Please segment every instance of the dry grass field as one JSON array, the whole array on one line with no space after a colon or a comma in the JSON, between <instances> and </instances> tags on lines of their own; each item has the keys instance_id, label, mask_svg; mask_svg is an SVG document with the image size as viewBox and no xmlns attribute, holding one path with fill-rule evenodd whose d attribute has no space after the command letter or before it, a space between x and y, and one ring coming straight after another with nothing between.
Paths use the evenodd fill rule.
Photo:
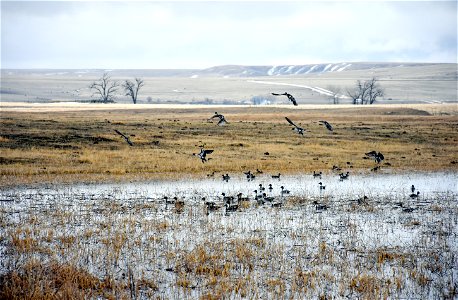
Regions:
<instances>
[{"instance_id":1,"label":"dry grass field","mask_svg":"<svg viewBox=\"0 0 458 300\"><path fill-rule=\"evenodd\" d=\"M2 103L0 134L0 186L14 185L27 183L144 180L155 178L175 178L186 174L203 177L210 172L239 174L243 171L260 169L266 172L289 174L310 172L314 170L328 172L335 166L366 172L375 166L374 160L363 159L365 153L372 150L381 151L386 159L380 164L382 170L457 170L458 124L457 105L369 106L364 107L344 106L299 106L298 110L291 106L243 107L174 106L84 105L62 109L51 104L46 105L12 104ZM201 145L215 150L207 164L202 162L191 154L198 152ZM216 110L225 115L229 123L223 127L207 121ZM285 119L285 115L307 131L303 137L296 134ZM334 132L327 131L318 121L323 119L329 121L334 127ZM130 136L133 146L129 146L114 130Z\"/></svg>"}]
</instances>

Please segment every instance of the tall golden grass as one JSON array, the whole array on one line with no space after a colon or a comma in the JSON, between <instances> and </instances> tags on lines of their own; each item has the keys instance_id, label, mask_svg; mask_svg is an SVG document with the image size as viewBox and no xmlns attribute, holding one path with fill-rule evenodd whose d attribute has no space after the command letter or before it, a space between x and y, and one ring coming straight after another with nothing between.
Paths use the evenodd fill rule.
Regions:
<instances>
[{"instance_id":1,"label":"tall golden grass","mask_svg":"<svg viewBox=\"0 0 458 300\"><path fill-rule=\"evenodd\" d=\"M458 117L450 113L446 115L433 115L419 106L415 108L375 106L360 108L292 109L281 107L216 107L226 117L230 124L220 127L206 120L214 113L215 108L209 107L190 108L124 109L53 111L45 115L39 112L5 110L1 115L0 142L0 185L45 182L140 180L175 177L183 175L201 176L213 172L229 173L260 169L266 172L294 173L309 172L316 170L329 171L334 165L364 172L375 166L372 160L363 159L364 153L373 150L381 151L386 156L381 168L397 170L456 170L458 138L456 133L458 128ZM214 150L208 162L204 164L191 154L199 151L201 145ZM304 137L297 135L285 120L285 115L307 130ZM115 129L129 135L135 146L131 147L115 133ZM336 128L332 134L317 122L323 119L328 121Z\"/></svg>"}]
</instances>

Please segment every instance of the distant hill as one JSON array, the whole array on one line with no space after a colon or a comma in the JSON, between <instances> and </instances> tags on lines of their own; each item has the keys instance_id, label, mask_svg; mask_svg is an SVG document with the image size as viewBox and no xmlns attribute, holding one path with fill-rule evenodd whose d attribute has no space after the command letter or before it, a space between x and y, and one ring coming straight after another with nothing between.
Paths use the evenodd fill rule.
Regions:
<instances>
[{"instance_id":1,"label":"distant hill","mask_svg":"<svg viewBox=\"0 0 458 300\"><path fill-rule=\"evenodd\" d=\"M295 65L259 66L225 65L202 69L115 69L111 70L99 69L33 69L29 70L1 69L0 101L50 102L73 101L93 101L94 93L89 87L91 83L99 79L104 72L109 72L112 78L120 83L124 80L139 77L144 79L145 86L140 90L139 103L198 103L249 104L259 101L263 103L288 103L287 97L272 97L271 92L288 92L294 95L299 104L317 104L328 103L333 92L342 94L340 102L345 103L350 101L346 95L348 91L354 89L357 80L367 80L375 76L385 91L385 96L376 102L381 103L434 103L457 102L457 92L456 85L458 77L457 64L449 63L411 63L343 62L339 63ZM120 88L116 94L116 101L127 103L131 101Z\"/></svg>"},{"instance_id":2,"label":"distant hill","mask_svg":"<svg viewBox=\"0 0 458 300\"><path fill-rule=\"evenodd\" d=\"M203 69L115 69L111 70L97 69L60 69L56 70L52 69L26 69L16 70L2 69L2 74L34 75L59 76L98 76L104 72L110 72L113 76L126 77L132 77L136 76L147 77L243 77L272 76L280 76L309 75L325 73L337 73L345 71L359 71L403 67L424 67L445 64L419 63L392 63L354 62L350 63L342 62L340 63L306 64L307 65L279 65L275 66L271 65L263 66L227 65L216 66Z\"/></svg>"},{"instance_id":3,"label":"distant hill","mask_svg":"<svg viewBox=\"0 0 458 300\"><path fill-rule=\"evenodd\" d=\"M363 70L383 68L389 68L403 66L426 66L432 64L422 63L410 63L406 64L398 63L347 63L344 62L340 63L313 64L301 65L289 65L267 66L252 66L230 65L217 66L201 70L195 75L220 76L243 77L268 76L299 75L339 72L354 70Z\"/></svg>"}]
</instances>

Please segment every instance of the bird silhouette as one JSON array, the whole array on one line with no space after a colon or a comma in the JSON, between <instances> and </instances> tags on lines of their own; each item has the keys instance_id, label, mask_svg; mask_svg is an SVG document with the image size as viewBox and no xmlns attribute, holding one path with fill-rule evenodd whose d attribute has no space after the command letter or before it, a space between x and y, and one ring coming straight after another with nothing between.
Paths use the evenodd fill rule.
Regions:
<instances>
[{"instance_id":1,"label":"bird silhouette","mask_svg":"<svg viewBox=\"0 0 458 300\"><path fill-rule=\"evenodd\" d=\"M218 118L219 120L217 124L217 125L222 126L228 123L225 118L224 115L218 113L218 112L214 112L216 113L208 120L210 121L215 118Z\"/></svg>"},{"instance_id":2,"label":"bird silhouette","mask_svg":"<svg viewBox=\"0 0 458 300\"><path fill-rule=\"evenodd\" d=\"M115 129L114 131L125 139L126 142L131 146L133 146L133 144L130 140L128 136L125 135L119 131Z\"/></svg>"},{"instance_id":3,"label":"bird silhouette","mask_svg":"<svg viewBox=\"0 0 458 300\"><path fill-rule=\"evenodd\" d=\"M384 160L384 155L382 153L374 151L370 151L370 152L364 154L368 157L371 158L372 158L377 162L375 163L379 163Z\"/></svg>"},{"instance_id":4,"label":"bird silhouette","mask_svg":"<svg viewBox=\"0 0 458 300\"><path fill-rule=\"evenodd\" d=\"M324 120L322 120L318 122L324 124L329 131L333 131L333 128L330 123Z\"/></svg>"},{"instance_id":5,"label":"bird silhouette","mask_svg":"<svg viewBox=\"0 0 458 300\"><path fill-rule=\"evenodd\" d=\"M287 117L284 118L289 122L287 123L289 123L293 126L295 127L291 129L294 130L299 134L302 135L304 135L304 129L298 126Z\"/></svg>"},{"instance_id":6,"label":"bird silhouette","mask_svg":"<svg viewBox=\"0 0 458 300\"><path fill-rule=\"evenodd\" d=\"M202 163L203 163L209 160L210 158L207 159L206 156L207 154L211 154L214 150L206 150L202 148L200 152L201 153L195 153L192 155L197 156L201 159Z\"/></svg>"},{"instance_id":7,"label":"bird silhouette","mask_svg":"<svg viewBox=\"0 0 458 300\"><path fill-rule=\"evenodd\" d=\"M298 105L294 97L290 94L286 92L285 92L281 94L275 93L271 93L272 95L277 96L287 96L288 99L292 102L294 106L297 106Z\"/></svg>"}]
</instances>

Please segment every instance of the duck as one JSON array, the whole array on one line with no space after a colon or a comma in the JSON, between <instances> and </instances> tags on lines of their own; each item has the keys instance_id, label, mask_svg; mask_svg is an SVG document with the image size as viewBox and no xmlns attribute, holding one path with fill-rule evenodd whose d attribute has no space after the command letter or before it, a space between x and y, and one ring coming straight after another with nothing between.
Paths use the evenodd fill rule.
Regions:
<instances>
[{"instance_id":1,"label":"duck","mask_svg":"<svg viewBox=\"0 0 458 300\"><path fill-rule=\"evenodd\" d=\"M384 156L381 152L377 152L373 150L367 153L365 153L366 156L375 160L376 163L379 163L384 160Z\"/></svg>"},{"instance_id":2,"label":"duck","mask_svg":"<svg viewBox=\"0 0 458 300\"><path fill-rule=\"evenodd\" d=\"M223 181L229 182L227 181L229 181L231 177L230 178L229 174L222 174L222 177Z\"/></svg>"},{"instance_id":3,"label":"duck","mask_svg":"<svg viewBox=\"0 0 458 300\"><path fill-rule=\"evenodd\" d=\"M286 194L290 194L290 191L284 188L284 186L281 186L281 194L282 196Z\"/></svg>"},{"instance_id":4,"label":"duck","mask_svg":"<svg viewBox=\"0 0 458 300\"><path fill-rule=\"evenodd\" d=\"M270 193L272 193L273 189L272 184L271 185L270 183L268 188Z\"/></svg>"},{"instance_id":5,"label":"duck","mask_svg":"<svg viewBox=\"0 0 458 300\"><path fill-rule=\"evenodd\" d=\"M317 211L326 210L330 207L325 204L319 203L319 202L315 200L314 202L313 200L313 204L315 205L315 208Z\"/></svg>"},{"instance_id":6,"label":"duck","mask_svg":"<svg viewBox=\"0 0 458 300\"><path fill-rule=\"evenodd\" d=\"M313 171L313 177L317 177L321 178L322 174L321 170L318 174L316 171Z\"/></svg>"},{"instance_id":7,"label":"duck","mask_svg":"<svg viewBox=\"0 0 458 300\"><path fill-rule=\"evenodd\" d=\"M275 198L270 196L267 196L266 193L264 193L262 195L262 199L265 201L272 202L276 199Z\"/></svg>"},{"instance_id":8,"label":"duck","mask_svg":"<svg viewBox=\"0 0 458 300\"><path fill-rule=\"evenodd\" d=\"M219 209L220 207L216 205L216 203L212 201L206 201L206 199L204 196L202 199L206 206L207 210L207 212L210 211L215 211Z\"/></svg>"},{"instance_id":9,"label":"duck","mask_svg":"<svg viewBox=\"0 0 458 300\"><path fill-rule=\"evenodd\" d=\"M131 146L133 146L133 144L129 138L129 137L119 131L115 129L114 131L119 135L123 137L127 143Z\"/></svg>"},{"instance_id":10,"label":"duck","mask_svg":"<svg viewBox=\"0 0 458 300\"><path fill-rule=\"evenodd\" d=\"M414 193L410 194L410 198L414 199L419 198L419 196L420 192L418 190L417 193Z\"/></svg>"},{"instance_id":11,"label":"duck","mask_svg":"<svg viewBox=\"0 0 458 300\"><path fill-rule=\"evenodd\" d=\"M278 175L272 175L271 177L274 179L279 179L280 180L281 175L279 172Z\"/></svg>"},{"instance_id":12,"label":"duck","mask_svg":"<svg viewBox=\"0 0 458 300\"><path fill-rule=\"evenodd\" d=\"M237 200L238 202L249 201L249 197L243 197L243 194L242 193L238 193L237 196Z\"/></svg>"},{"instance_id":13,"label":"duck","mask_svg":"<svg viewBox=\"0 0 458 300\"><path fill-rule=\"evenodd\" d=\"M286 92L285 92L281 94L277 93L271 93L272 95L277 96L287 96L288 99L292 102L294 106L297 106L298 105L296 99L290 94Z\"/></svg>"},{"instance_id":14,"label":"duck","mask_svg":"<svg viewBox=\"0 0 458 300\"><path fill-rule=\"evenodd\" d=\"M169 199L169 198L168 196L164 196L163 198L165 201L166 205L170 204L174 204L175 202L175 200L177 197L172 198L174 199Z\"/></svg>"},{"instance_id":15,"label":"duck","mask_svg":"<svg viewBox=\"0 0 458 300\"><path fill-rule=\"evenodd\" d=\"M291 129L294 130L299 134L302 135L304 135L304 129L298 126L287 117L284 118L288 121L286 122L290 123L293 126L295 127Z\"/></svg>"},{"instance_id":16,"label":"duck","mask_svg":"<svg viewBox=\"0 0 458 300\"><path fill-rule=\"evenodd\" d=\"M223 196L223 202L228 203L233 203L231 202L235 199L234 198L233 196L226 196L226 195L224 192L220 194Z\"/></svg>"},{"instance_id":17,"label":"duck","mask_svg":"<svg viewBox=\"0 0 458 300\"><path fill-rule=\"evenodd\" d=\"M210 160L210 158L206 159L207 154L209 154L213 153L214 150L208 150L201 148L201 149L200 153L195 153L192 155L197 156L201 159L202 163L204 163L209 160Z\"/></svg>"},{"instance_id":18,"label":"duck","mask_svg":"<svg viewBox=\"0 0 458 300\"><path fill-rule=\"evenodd\" d=\"M210 121L214 118L219 118L219 120L217 124L218 126L222 126L228 123L225 118L224 115L218 113L218 112L214 112L216 113L208 120Z\"/></svg>"},{"instance_id":19,"label":"duck","mask_svg":"<svg viewBox=\"0 0 458 300\"><path fill-rule=\"evenodd\" d=\"M262 184L259 184L259 191L261 192L265 191L265 186L264 188Z\"/></svg>"},{"instance_id":20,"label":"duck","mask_svg":"<svg viewBox=\"0 0 458 300\"><path fill-rule=\"evenodd\" d=\"M321 123L325 125L328 130L332 132L333 130L333 129L332 125L328 122L324 120L322 120L318 122Z\"/></svg>"},{"instance_id":21,"label":"duck","mask_svg":"<svg viewBox=\"0 0 458 300\"><path fill-rule=\"evenodd\" d=\"M326 186L323 185L322 182L319 182L319 187L320 191L321 191L325 190Z\"/></svg>"},{"instance_id":22,"label":"duck","mask_svg":"<svg viewBox=\"0 0 458 300\"><path fill-rule=\"evenodd\" d=\"M365 195L362 197L357 199L357 203L360 205L365 204L367 204L368 197Z\"/></svg>"},{"instance_id":23,"label":"duck","mask_svg":"<svg viewBox=\"0 0 458 300\"><path fill-rule=\"evenodd\" d=\"M238 210L239 206L238 204L226 203L225 206L226 215L229 212L234 212Z\"/></svg>"},{"instance_id":24,"label":"duck","mask_svg":"<svg viewBox=\"0 0 458 300\"><path fill-rule=\"evenodd\" d=\"M256 190L254 190L255 195L255 199L257 202L257 203L261 205L264 204L263 194L262 196L262 194L258 194L258 191Z\"/></svg>"},{"instance_id":25,"label":"duck","mask_svg":"<svg viewBox=\"0 0 458 300\"><path fill-rule=\"evenodd\" d=\"M341 173L339 174L340 178L340 182L341 181L348 179L349 175L349 174L348 170L346 173Z\"/></svg>"},{"instance_id":26,"label":"duck","mask_svg":"<svg viewBox=\"0 0 458 300\"><path fill-rule=\"evenodd\" d=\"M283 203L281 202L272 202L271 205L271 207L276 208L277 207L281 207Z\"/></svg>"}]
</instances>

